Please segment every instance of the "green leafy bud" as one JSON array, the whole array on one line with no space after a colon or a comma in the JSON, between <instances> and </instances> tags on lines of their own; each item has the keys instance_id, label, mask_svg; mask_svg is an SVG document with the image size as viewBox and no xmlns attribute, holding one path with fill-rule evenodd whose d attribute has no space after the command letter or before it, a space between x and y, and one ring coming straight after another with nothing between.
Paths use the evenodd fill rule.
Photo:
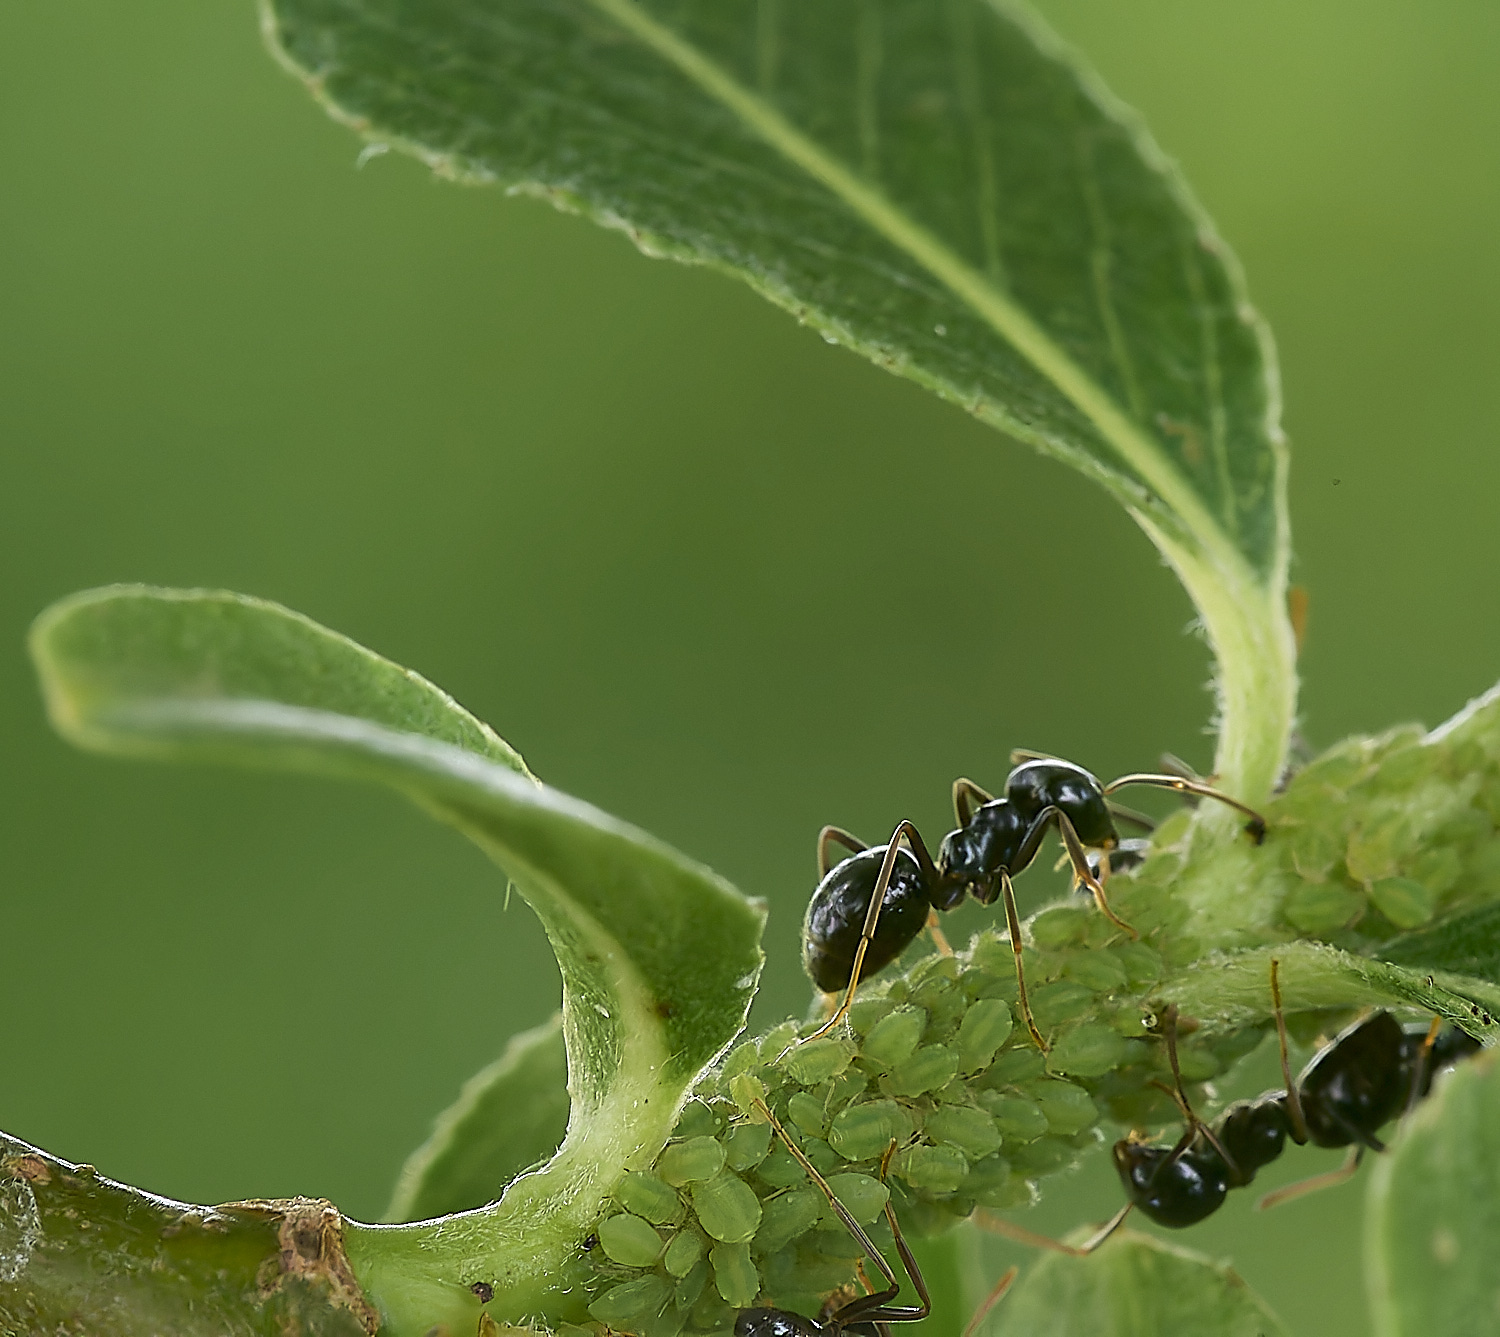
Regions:
<instances>
[{"instance_id":1,"label":"green leafy bud","mask_svg":"<svg viewBox=\"0 0 1500 1337\"><path fill-rule=\"evenodd\" d=\"M905 1148L896 1154L892 1164L893 1171L913 1187L940 1193L947 1193L956 1190L964 1180L969 1167L965 1156L956 1147L916 1145Z\"/></svg>"},{"instance_id":2,"label":"green leafy bud","mask_svg":"<svg viewBox=\"0 0 1500 1337\"><path fill-rule=\"evenodd\" d=\"M1035 1099L1047 1121L1050 1130L1055 1134L1070 1135L1092 1126L1098 1119L1097 1107L1087 1092L1073 1083L1055 1080L1046 1080L1031 1084L1026 1092Z\"/></svg>"},{"instance_id":3,"label":"green leafy bud","mask_svg":"<svg viewBox=\"0 0 1500 1337\"><path fill-rule=\"evenodd\" d=\"M1301 932L1320 936L1330 934L1352 922L1364 907L1365 898L1352 890L1334 883L1317 884L1303 883L1297 887L1287 899L1283 908L1284 917Z\"/></svg>"},{"instance_id":4,"label":"green leafy bud","mask_svg":"<svg viewBox=\"0 0 1500 1337\"><path fill-rule=\"evenodd\" d=\"M852 1104L836 1116L829 1130L829 1143L846 1161L865 1161L884 1154L892 1141L903 1141L914 1131L910 1118L896 1101L887 1099Z\"/></svg>"},{"instance_id":5,"label":"green leafy bud","mask_svg":"<svg viewBox=\"0 0 1500 1337\"><path fill-rule=\"evenodd\" d=\"M771 1198L765 1202L761 1224L755 1235L756 1249L763 1253L775 1253L813 1228L821 1217L822 1195L813 1187L794 1189Z\"/></svg>"},{"instance_id":6,"label":"green leafy bud","mask_svg":"<svg viewBox=\"0 0 1500 1337\"><path fill-rule=\"evenodd\" d=\"M666 1271L676 1278L686 1278L702 1257L704 1248L703 1238L695 1230L685 1229L677 1232L667 1246L663 1260ZM697 1294L688 1303L696 1302Z\"/></svg>"},{"instance_id":7,"label":"green leafy bud","mask_svg":"<svg viewBox=\"0 0 1500 1337\"><path fill-rule=\"evenodd\" d=\"M713 1137L699 1136L668 1146L661 1155L656 1168L661 1178L671 1185L678 1186L711 1179L721 1170L725 1162L725 1148Z\"/></svg>"},{"instance_id":8,"label":"green leafy bud","mask_svg":"<svg viewBox=\"0 0 1500 1337\"><path fill-rule=\"evenodd\" d=\"M1100 1022L1087 1022L1072 1028L1055 1041L1047 1057L1047 1067L1055 1072L1088 1077L1101 1076L1135 1058L1138 1044L1120 1036L1109 1026Z\"/></svg>"},{"instance_id":9,"label":"green leafy bud","mask_svg":"<svg viewBox=\"0 0 1500 1337\"><path fill-rule=\"evenodd\" d=\"M799 1045L784 1059L784 1067L797 1082L809 1086L816 1085L841 1073L848 1067L854 1055L854 1048L848 1041L835 1037L828 1037Z\"/></svg>"},{"instance_id":10,"label":"green leafy bud","mask_svg":"<svg viewBox=\"0 0 1500 1337\"><path fill-rule=\"evenodd\" d=\"M955 1050L943 1045L931 1045L921 1049L896 1067L887 1080L890 1092L894 1095L912 1097L945 1085L958 1073L959 1055Z\"/></svg>"},{"instance_id":11,"label":"green leafy bud","mask_svg":"<svg viewBox=\"0 0 1500 1337\"><path fill-rule=\"evenodd\" d=\"M638 1330L664 1308L671 1295L671 1288L666 1280L652 1273L613 1287L597 1298L589 1307L590 1316L612 1328Z\"/></svg>"},{"instance_id":12,"label":"green leafy bud","mask_svg":"<svg viewBox=\"0 0 1500 1337\"><path fill-rule=\"evenodd\" d=\"M943 1107L928 1116L924 1124L924 1133L938 1143L948 1143L959 1148L969 1160L978 1160L998 1150L1002 1137L993 1117L983 1109L972 1106L952 1105Z\"/></svg>"},{"instance_id":13,"label":"green leafy bud","mask_svg":"<svg viewBox=\"0 0 1500 1337\"><path fill-rule=\"evenodd\" d=\"M772 1136L771 1124L747 1122L738 1124L732 1128L725 1139L726 1161L730 1168L737 1171L752 1169L764 1160L770 1148Z\"/></svg>"},{"instance_id":14,"label":"green leafy bud","mask_svg":"<svg viewBox=\"0 0 1500 1337\"><path fill-rule=\"evenodd\" d=\"M627 1211L652 1223L661 1224L677 1220L682 1213L682 1203L675 1190L656 1176L648 1173L632 1171L627 1172L615 1189L614 1197Z\"/></svg>"},{"instance_id":15,"label":"green leafy bud","mask_svg":"<svg viewBox=\"0 0 1500 1337\"><path fill-rule=\"evenodd\" d=\"M1435 909L1435 896L1422 883L1406 878L1390 878L1374 883L1370 888L1370 898L1378 910L1393 924L1401 928L1413 928L1430 921Z\"/></svg>"},{"instance_id":16,"label":"green leafy bud","mask_svg":"<svg viewBox=\"0 0 1500 1337\"><path fill-rule=\"evenodd\" d=\"M608 1218L600 1224L597 1231L600 1244L607 1256L616 1263L630 1267L653 1267L662 1253L662 1239L653 1226L638 1216L623 1213Z\"/></svg>"},{"instance_id":17,"label":"green leafy bud","mask_svg":"<svg viewBox=\"0 0 1500 1337\"><path fill-rule=\"evenodd\" d=\"M846 1172L830 1176L827 1181L834 1194L855 1219L862 1224L870 1224L880 1215L890 1195L888 1188L877 1179L865 1174ZM824 1198L824 1218L838 1218Z\"/></svg>"},{"instance_id":18,"label":"green leafy bud","mask_svg":"<svg viewBox=\"0 0 1500 1337\"><path fill-rule=\"evenodd\" d=\"M709 1180L695 1184L691 1191L693 1205L703 1229L715 1240L727 1243L740 1243L752 1238L760 1223L762 1213L761 1204L751 1189L738 1176L726 1170Z\"/></svg>"},{"instance_id":19,"label":"green leafy bud","mask_svg":"<svg viewBox=\"0 0 1500 1337\"><path fill-rule=\"evenodd\" d=\"M718 1293L731 1308L742 1309L752 1304L760 1290L760 1278L750 1256L748 1244L741 1243L721 1243L713 1247L710 1253Z\"/></svg>"},{"instance_id":20,"label":"green leafy bud","mask_svg":"<svg viewBox=\"0 0 1500 1337\"><path fill-rule=\"evenodd\" d=\"M962 1071L972 1072L988 1066L999 1048L1010 1036L1013 1026L1013 1017L1008 1004L998 998L984 998L973 1003L965 1015L958 1031L958 1044Z\"/></svg>"},{"instance_id":21,"label":"green leafy bud","mask_svg":"<svg viewBox=\"0 0 1500 1337\"><path fill-rule=\"evenodd\" d=\"M873 1027L866 1039L862 1051L864 1057L886 1068L893 1067L910 1057L916 1050L928 1021L927 1013L922 1009L904 1004L888 1014Z\"/></svg>"}]
</instances>

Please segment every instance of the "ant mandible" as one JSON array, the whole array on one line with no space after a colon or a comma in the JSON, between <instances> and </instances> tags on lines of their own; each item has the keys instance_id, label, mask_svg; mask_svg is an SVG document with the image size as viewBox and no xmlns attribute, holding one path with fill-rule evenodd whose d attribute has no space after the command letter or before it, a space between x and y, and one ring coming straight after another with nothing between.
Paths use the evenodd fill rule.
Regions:
<instances>
[{"instance_id":1,"label":"ant mandible","mask_svg":"<svg viewBox=\"0 0 1500 1337\"><path fill-rule=\"evenodd\" d=\"M1022 969L1020 925L1010 880L1034 862L1047 831L1056 825L1076 875L1109 919L1134 938L1139 935L1110 908L1103 886L1109 875L1109 852L1120 845L1116 818L1150 826L1150 820L1112 803L1109 796L1127 785L1147 785L1214 799L1247 815L1247 832L1258 844L1265 831L1265 820L1251 808L1194 778L1164 773L1132 773L1105 784L1081 766L1042 754L1014 751L1003 798L994 798L969 779L958 779L952 789L957 828L944 837L935 861L912 822L901 821L886 844L869 848L845 830L825 826L818 837L819 883L809 903L803 930L804 965L816 985L827 994L845 987L843 999L826 1023L809 1040L826 1035L846 1017L860 980L887 966L917 937L933 911L950 911L970 895L986 906L1002 898L1016 967L1020 1010L1034 1042L1044 1051L1047 1047L1031 1015ZM853 853L830 868L827 851L835 842ZM1097 877L1088 858L1089 849L1100 853Z\"/></svg>"},{"instance_id":2,"label":"ant mandible","mask_svg":"<svg viewBox=\"0 0 1500 1337\"><path fill-rule=\"evenodd\" d=\"M734 1324L735 1337L839 1337L846 1329L868 1337L888 1337L887 1323L921 1321L931 1313L931 1300L919 1267L903 1237L889 1198L883 1210L907 1276L922 1302L916 1306L892 1305L901 1285L888 1261L799 1147L795 1145L767 1105L758 1099L755 1104L808 1176L819 1187L847 1229L884 1276L887 1284L883 1290L849 1300L817 1320L786 1310L770 1307L740 1309ZM880 1178L884 1179L891 1155L896 1149L894 1142L882 1162Z\"/></svg>"}]
</instances>

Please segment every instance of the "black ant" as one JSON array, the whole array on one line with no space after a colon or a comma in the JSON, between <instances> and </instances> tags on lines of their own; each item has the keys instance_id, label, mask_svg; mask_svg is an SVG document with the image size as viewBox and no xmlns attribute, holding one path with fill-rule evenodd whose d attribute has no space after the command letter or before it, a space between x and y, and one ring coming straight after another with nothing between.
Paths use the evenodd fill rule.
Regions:
<instances>
[{"instance_id":1,"label":"black ant","mask_svg":"<svg viewBox=\"0 0 1500 1337\"><path fill-rule=\"evenodd\" d=\"M838 1009L809 1040L827 1034L846 1017L860 979L887 966L917 937L933 912L951 911L970 894L983 905L1002 897L1016 966L1020 1009L1035 1044L1047 1049L1031 1015L1021 967L1021 933L1010 880L1032 864L1049 829L1056 825L1078 880L1090 891L1102 913L1133 938L1139 935L1109 907L1104 887L1110 871L1109 853L1120 846L1116 818L1150 826L1150 820L1110 802L1109 795L1128 785L1150 785L1223 802L1248 816L1247 830L1258 843L1265 833L1265 820L1249 807L1195 779L1176 774L1132 773L1106 784L1076 764L1039 754L1016 751L1002 798L994 798L968 779L958 779L952 789L957 828L944 837L935 861L911 821L901 821L886 844L870 848L839 827L825 826L817 839L820 881L809 903L803 930L804 965L816 985L827 994L848 985ZM830 868L827 854L831 843L843 844L852 854ZM1087 851L1099 852L1097 876Z\"/></svg>"},{"instance_id":2,"label":"black ant","mask_svg":"<svg viewBox=\"0 0 1500 1337\"><path fill-rule=\"evenodd\" d=\"M1424 1034L1405 1031L1388 1011L1380 1011L1351 1025L1315 1055L1295 1082L1290 1076L1277 970L1272 960L1272 988L1285 1088L1230 1105L1211 1126L1198 1120L1186 1103L1177 1069L1172 1014L1167 1014L1166 1038L1179 1101L1189 1124L1175 1147L1123 1138L1113 1149L1114 1161L1129 1201L1160 1226L1186 1227L1204 1219L1221 1205L1230 1189L1251 1184L1257 1171L1282 1154L1286 1140L1329 1148L1354 1147L1343 1169L1270 1194L1260 1205L1267 1206L1350 1177L1366 1149L1379 1152L1386 1148L1375 1134L1384 1124L1428 1094L1435 1072L1479 1050L1481 1043L1457 1028L1440 1031L1437 1019Z\"/></svg>"},{"instance_id":3,"label":"black ant","mask_svg":"<svg viewBox=\"0 0 1500 1337\"><path fill-rule=\"evenodd\" d=\"M918 1306L892 1305L901 1285L885 1257L799 1147L795 1145L764 1101L755 1104L812 1181L819 1187L847 1229L884 1276L887 1283L885 1289L848 1300L815 1319L770 1306L739 1310L734 1325L735 1337L837 1337L847 1330L869 1337L888 1337L888 1323L921 1321L931 1313L931 1300L918 1264L905 1241L889 1199L883 1209L906 1274L922 1302ZM883 1180L896 1147L893 1142L882 1163L880 1175Z\"/></svg>"}]
</instances>

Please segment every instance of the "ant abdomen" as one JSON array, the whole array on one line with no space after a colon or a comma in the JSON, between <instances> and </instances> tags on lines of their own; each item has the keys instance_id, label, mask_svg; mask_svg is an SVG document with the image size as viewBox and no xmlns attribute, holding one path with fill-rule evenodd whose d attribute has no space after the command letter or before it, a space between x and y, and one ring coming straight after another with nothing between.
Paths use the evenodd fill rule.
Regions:
<instances>
[{"instance_id":1,"label":"ant abdomen","mask_svg":"<svg viewBox=\"0 0 1500 1337\"><path fill-rule=\"evenodd\" d=\"M807 908L802 936L805 968L819 989L829 993L844 987L850 979L867 911L889 847L880 845L859 852L835 865L817 886ZM917 936L926 922L930 906L926 879L915 857L900 848L886 888L875 932L869 943L861 969L861 977L872 975L896 959Z\"/></svg>"},{"instance_id":2,"label":"ant abdomen","mask_svg":"<svg viewBox=\"0 0 1500 1337\"><path fill-rule=\"evenodd\" d=\"M1360 1143L1377 1151L1383 1147L1373 1134L1399 1112L1408 1099L1413 1081L1406 1035L1390 1012L1380 1011L1346 1030L1312 1059L1297 1083L1309 1140L1319 1147L1338 1148Z\"/></svg>"},{"instance_id":3,"label":"ant abdomen","mask_svg":"<svg viewBox=\"0 0 1500 1337\"><path fill-rule=\"evenodd\" d=\"M1222 1157L1207 1143L1199 1143L1187 1150L1125 1139L1116 1143L1112 1154L1129 1200L1155 1223L1171 1228L1184 1228L1204 1220L1222 1205L1231 1186L1232 1174Z\"/></svg>"}]
</instances>

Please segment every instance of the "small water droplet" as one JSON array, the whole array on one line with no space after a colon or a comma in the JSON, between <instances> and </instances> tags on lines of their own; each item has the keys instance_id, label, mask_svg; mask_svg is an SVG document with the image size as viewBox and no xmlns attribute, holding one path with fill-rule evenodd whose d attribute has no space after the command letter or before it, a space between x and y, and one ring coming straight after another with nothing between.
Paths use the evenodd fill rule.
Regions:
<instances>
[{"instance_id":1,"label":"small water droplet","mask_svg":"<svg viewBox=\"0 0 1500 1337\"><path fill-rule=\"evenodd\" d=\"M947 327L943 324L939 323L934 326L934 333L941 337L945 337L947 333Z\"/></svg>"}]
</instances>

